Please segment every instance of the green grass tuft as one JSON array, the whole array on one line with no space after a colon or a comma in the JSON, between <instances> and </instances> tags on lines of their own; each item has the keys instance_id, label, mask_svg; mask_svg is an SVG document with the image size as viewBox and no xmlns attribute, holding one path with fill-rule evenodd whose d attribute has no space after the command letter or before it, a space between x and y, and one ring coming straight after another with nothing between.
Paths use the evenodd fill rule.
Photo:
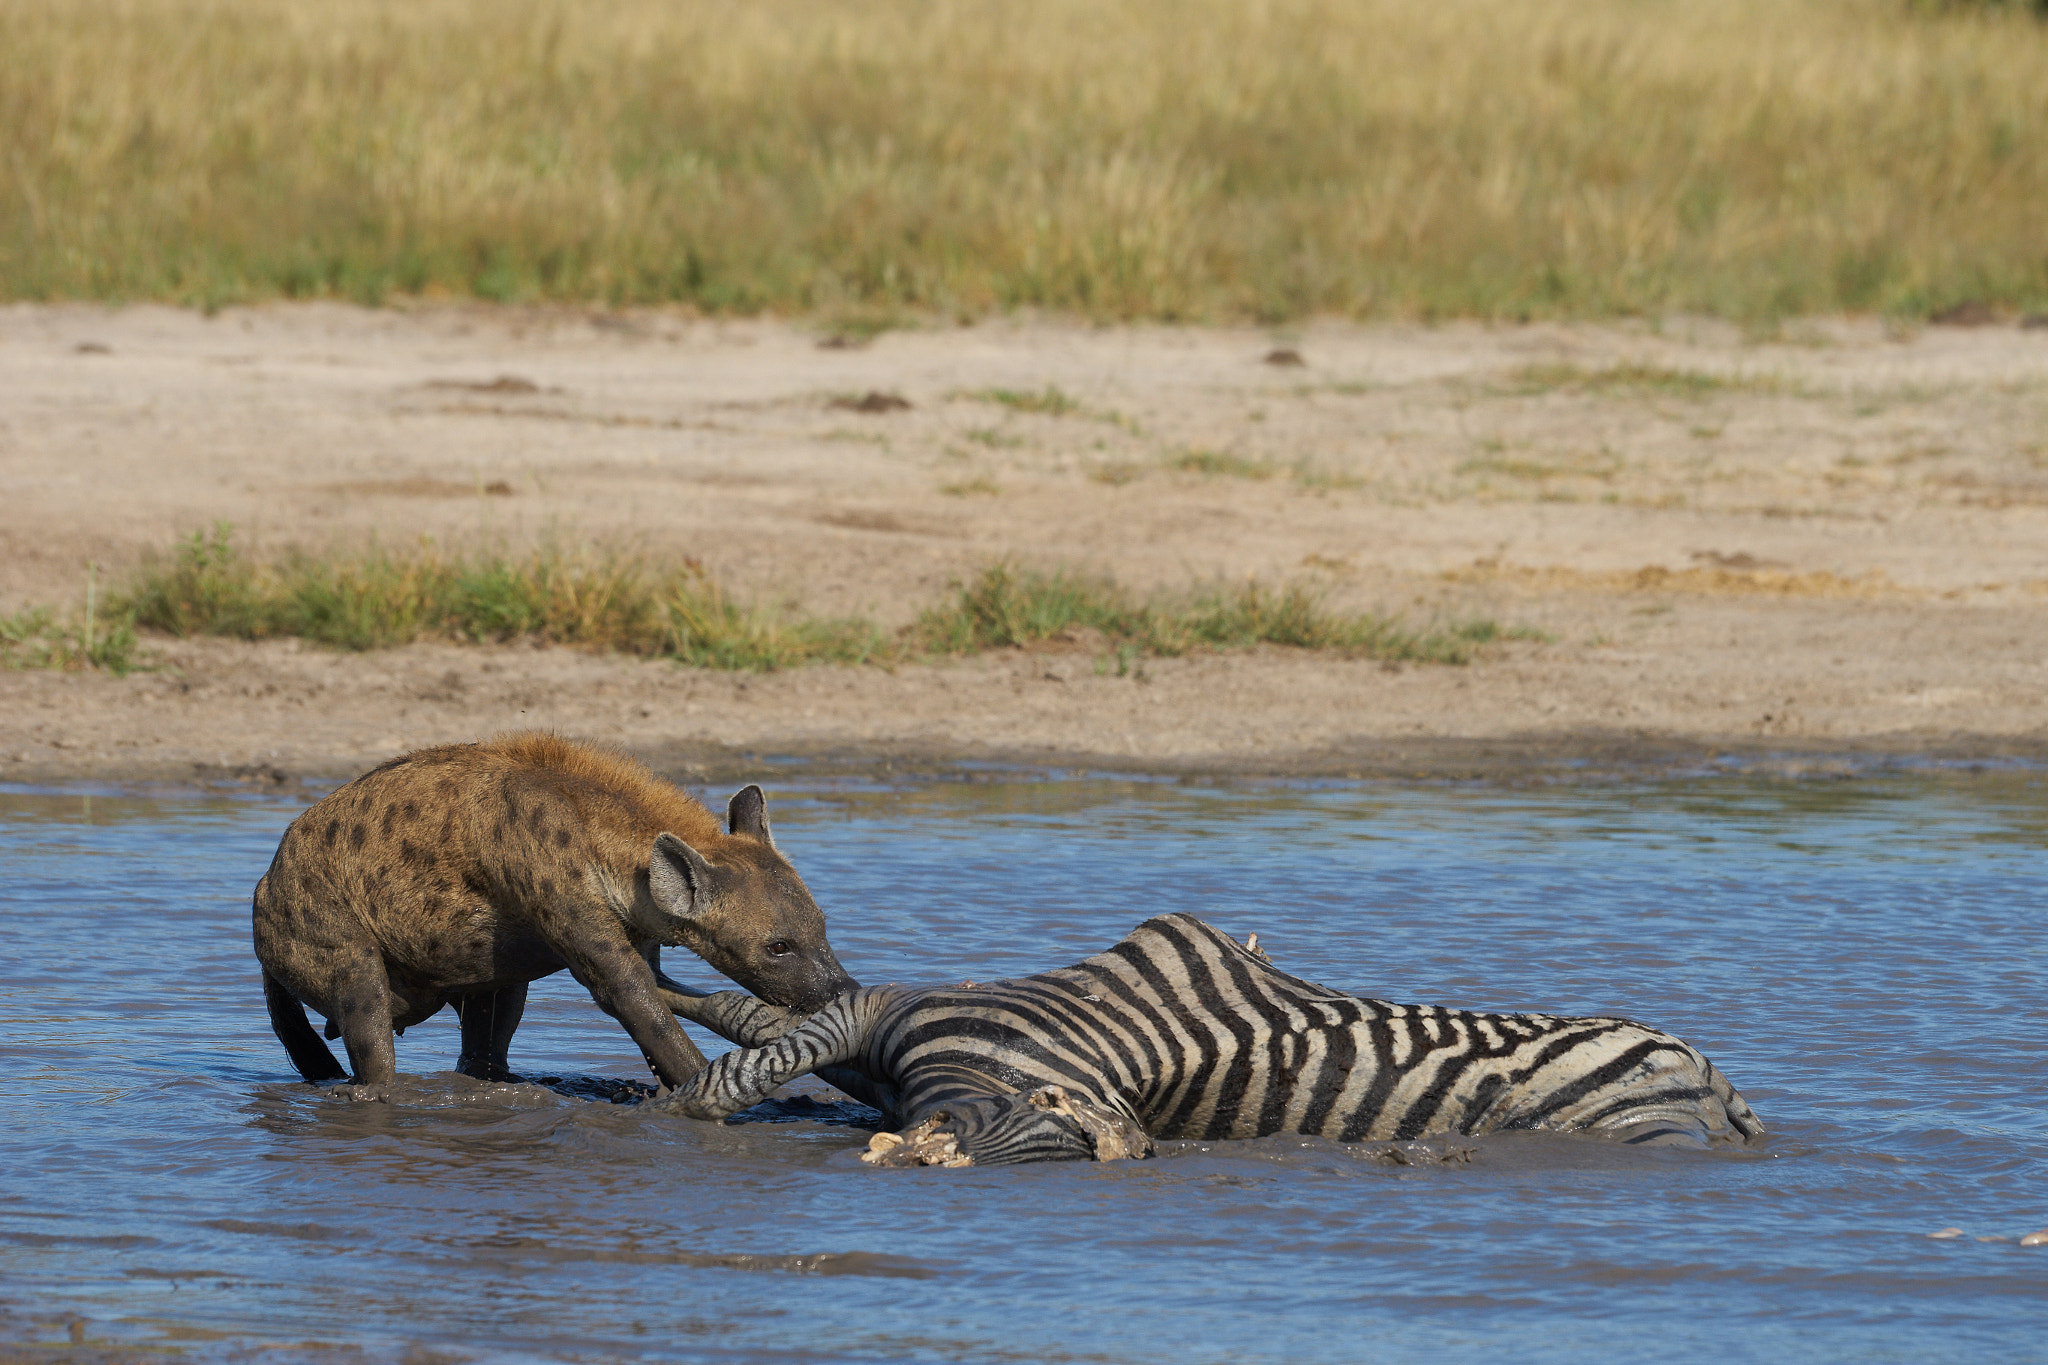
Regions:
<instances>
[{"instance_id":1,"label":"green grass tuft","mask_svg":"<svg viewBox=\"0 0 2048 1365\"><path fill-rule=\"evenodd\" d=\"M107 622L96 622L89 618L62 624L48 607L29 607L11 616L0 616L0 668L74 670L101 669L119 676L146 666L137 656L138 644L132 623L119 617Z\"/></svg>"},{"instance_id":2,"label":"green grass tuft","mask_svg":"<svg viewBox=\"0 0 2048 1365\"><path fill-rule=\"evenodd\" d=\"M1184 451L1167 459L1166 464L1169 469L1212 477L1231 477L1263 481L1274 477L1282 471L1267 461L1253 459L1227 452L1201 448Z\"/></svg>"},{"instance_id":3,"label":"green grass tuft","mask_svg":"<svg viewBox=\"0 0 2048 1365\"><path fill-rule=\"evenodd\" d=\"M1163 463L1167 469L1214 478L1236 478L1254 481L1265 481L1285 477L1301 488L1321 492L1365 487L1364 480L1355 475L1327 468L1306 459L1298 460L1289 467L1269 460L1202 448L1191 448L1169 457Z\"/></svg>"},{"instance_id":4,"label":"green grass tuft","mask_svg":"<svg viewBox=\"0 0 2048 1365\"><path fill-rule=\"evenodd\" d=\"M498 552L448 553L426 542L406 553L376 546L355 556L322 558L298 551L263 559L244 551L225 522L182 541L171 555L145 564L96 618L90 584L84 621L62 626L47 607L0 618L0 667L129 670L138 667L138 626L182 637L299 638L338 649L369 650L435 638L471 642L534 640L673 660L692 667L761 671L821 663L889 665L910 658L965 655L1062 638L1107 648L1122 677L1137 658L1276 645L1372 659L1462 664L1485 642L1531 636L1484 621L1418 628L1391 616L1331 611L1319 590L1297 583L1270 589L1256 581L1140 598L1105 580L1063 571L1040 573L992 564L893 636L864 618L821 618L734 599L695 561L659 567L640 555L546 544L520 555Z\"/></svg>"},{"instance_id":5,"label":"green grass tuft","mask_svg":"<svg viewBox=\"0 0 2048 1365\"><path fill-rule=\"evenodd\" d=\"M670 577L664 602L668 617L671 643L660 652L690 666L747 671L765 671L810 664L888 662L892 656L891 642L876 626L858 618L819 619L787 615L734 601L696 565L690 565Z\"/></svg>"},{"instance_id":6,"label":"green grass tuft","mask_svg":"<svg viewBox=\"0 0 2048 1365\"><path fill-rule=\"evenodd\" d=\"M1018 571L1000 563L987 567L970 582L957 586L954 600L924 611L914 627L913 636L921 647L937 654L968 655L989 649L1024 645L1081 629L1094 630L1111 637L1132 635L1142 628L1141 620L1110 585L1061 570L1046 574Z\"/></svg>"},{"instance_id":7,"label":"green grass tuft","mask_svg":"<svg viewBox=\"0 0 2048 1365\"><path fill-rule=\"evenodd\" d=\"M1800 392L1796 384L1777 375L1737 373L1728 375L1635 362L1624 362L1591 370L1569 363L1540 363L1517 368L1509 376L1512 393L1535 394L1564 389L1595 393L1636 392L1676 398L1703 399L1722 392L1781 394Z\"/></svg>"},{"instance_id":8,"label":"green grass tuft","mask_svg":"<svg viewBox=\"0 0 2048 1365\"><path fill-rule=\"evenodd\" d=\"M1270 644L1380 660L1463 664L1470 661L1477 646L1509 638L1533 638L1486 620L1419 629L1389 615L1332 612L1318 589L1297 583L1273 588L1254 582L1139 600L1105 580L1060 571L1038 573L996 563L956 589L954 599L921 615L913 633L921 647L939 654L966 654L1095 632L1127 667L1127 650L1169 657L1206 649L1235 650Z\"/></svg>"},{"instance_id":9,"label":"green grass tuft","mask_svg":"<svg viewBox=\"0 0 2048 1365\"><path fill-rule=\"evenodd\" d=\"M971 479L940 484L938 490L942 495L958 497L985 496L999 496L1002 491L1001 486L987 476L978 476Z\"/></svg>"},{"instance_id":10,"label":"green grass tuft","mask_svg":"<svg viewBox=\"0 0 2048 1365\"><path fill-rule=\"evenodd\" d=\"M224 524L187 538L168 562L145 566L123 604L136 623L181 636L205 634L251 639L293 636L344 649L374 649L432 637L481 642L531 639L674 659L695 666L758 671L815 662L863 662L882 650L882 636L865 622L812 620L734 601L694 561L669 569L653 569L643 557L605 550L574 551L546 544L520 557L495 553L447 555L428 544L409 554L378 548L351 559L324 559L296 552L272 561L256 561L233 543L230 528Z\"/></svg>"},{"instance_id":11,"label":"green grass tuft","mask_svg":"<svg viewBox=\"0 0 2048 1365\"><path fill-rule=\"evenodd\" d=\"M1044 389L1038 391L995 388L974 391L964 396L996 404L1014 411L1054 416L1063 416L1080 410L1078 402L1053 385L1048 384Z\"/></svg>"},{"instance_id":12,"label":"green grass tuft","mask_svg":"<svg viewBox=\"0 0 2048 1365\"><path fill-rule=\"evenodd\" d=\"M83 613L68 624L59 624L53 611L46 607L28 607L12 616L0 616L0 667L12 669L57 669L71 671L95 668L121 675L146 666L138 658L132 618L116 604L111 614L100 610L97 564L88 564Z\"/></svg>"}]
</instances>

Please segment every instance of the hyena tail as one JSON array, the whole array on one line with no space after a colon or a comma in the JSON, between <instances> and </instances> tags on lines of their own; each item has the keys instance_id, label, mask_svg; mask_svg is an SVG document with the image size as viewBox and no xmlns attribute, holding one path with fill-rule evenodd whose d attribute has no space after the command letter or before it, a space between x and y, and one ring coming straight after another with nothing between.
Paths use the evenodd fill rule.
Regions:
<instances>
[{"instance_id":1,"label":"hyena tail","mask_svg":"<svg viewBox=\"0 0 2048 1365\"><path fill-rule=\"evenodd\" d=\"M275 978L265 971L264 978L265 999L272 1027L285 1048L294 1066L307 1081L318 1081L345 1078L348 1073L337 1061L311 1025L300 1002Z\"/></svg>"}]
</instances>

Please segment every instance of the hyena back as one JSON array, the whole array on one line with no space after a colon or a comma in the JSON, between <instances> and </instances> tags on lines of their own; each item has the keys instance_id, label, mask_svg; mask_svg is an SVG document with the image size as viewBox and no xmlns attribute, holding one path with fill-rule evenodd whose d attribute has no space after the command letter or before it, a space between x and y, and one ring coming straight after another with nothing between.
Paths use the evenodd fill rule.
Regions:
<instances>
[{"instance_id":1,"label":"hyena back","mask_svg":"<svg viewBox=\"0 0 2048 1365\"><path fill-rule=\"evenodd\" d=\"M682 945L760 998L808 1011L857 986L835 960L820 909L771 840L759 787L744 787L729 803L727 830L699 803L628 758L536 732L420 750L371 771L323 799L293 822L253 897L253 929L272 1024L297 1069L310 1081L345 1075L306 1019L302 1003L328 1018L327 1037L343 1039L357 1082L388 1081L395 1073L393 1034L455 1004L461 1027L460 1071L490 1080L508 1075L506 1052L532 980L566 968L631 1035L664 1086L678 1086L705 1064L659 995L659 948Z\"/></svg>"}]
</instances>

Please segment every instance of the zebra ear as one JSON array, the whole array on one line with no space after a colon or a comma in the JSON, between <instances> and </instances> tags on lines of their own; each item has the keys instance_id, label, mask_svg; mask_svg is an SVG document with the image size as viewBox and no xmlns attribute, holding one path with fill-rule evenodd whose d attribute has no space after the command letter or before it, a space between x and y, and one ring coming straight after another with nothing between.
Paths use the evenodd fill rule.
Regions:
<instances>
[{"instance_id":1,"label":"zebra ear","mask_svg":"<svg viewBox=\"0 0 2048 1365\"><path fill-rule=\"evenodd\" d=\"M765 813L765 798L760 786L749 784L731 798L728 809L729 832L734 835L745 835L773 848L773 844Z\"/></svg>"}]
</instances>

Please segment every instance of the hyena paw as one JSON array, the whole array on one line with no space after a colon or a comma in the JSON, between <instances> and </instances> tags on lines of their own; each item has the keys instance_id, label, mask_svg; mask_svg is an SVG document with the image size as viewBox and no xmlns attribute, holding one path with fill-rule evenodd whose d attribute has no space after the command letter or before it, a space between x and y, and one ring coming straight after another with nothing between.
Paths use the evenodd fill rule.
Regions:
<instances>
[{"instance_id":1,"label":"hyena paw","mask_svg":"<svg viewBox=\"0 0 2048 1365\"><path fill-rule=\"evenodd\" d=\"M950 1122L950 1116L941 1112L900 1133L883 1131L874 1134L860 1160L868 1164L887 1167L909 1167L926 1166L965 1167L973 1164L972 1156L959 1150L957 1136L943 1127Z\"/></svg>"}]
</instances>

